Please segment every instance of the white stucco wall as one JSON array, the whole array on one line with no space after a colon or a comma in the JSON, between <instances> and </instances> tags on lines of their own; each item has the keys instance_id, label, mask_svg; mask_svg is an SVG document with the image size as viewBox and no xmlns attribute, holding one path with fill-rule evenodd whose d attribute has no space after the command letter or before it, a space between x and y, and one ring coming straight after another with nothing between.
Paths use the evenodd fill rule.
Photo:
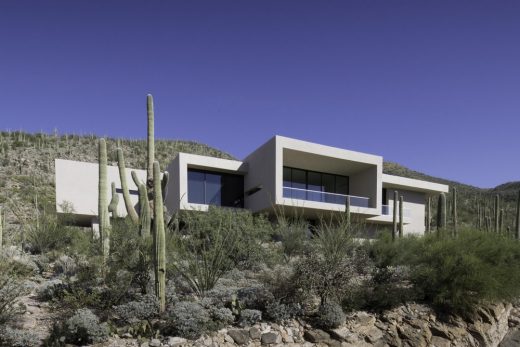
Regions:
<instances>
[{"instance_id":1,"label":"white stucco wall","mask_svg":"<svg viewBox=\"0 0 520 347\"><path fill-rule=\"evenodd\" d=\"M63 210L64 204L70 205L75 215L84 222L98 215L98 164L68 160L56 159L55 164L56 204L56 209L57 213L61 213L68 212ZM117 189L121 189L118 166L107 165L107 198L109 203L111 200L111 192L110 185L114 181ZM127 169L126 171L129 190L137 192L137 188L131 177L131 171L135 171L140 179L144 182L146 181L146 170ZM126 210L122 193L118 193L119 197L118 212L119 216L126 216ZM133 204L137 207L138 201L138 194L131 194L130 197Z\"/></svg>"}]
</instances>

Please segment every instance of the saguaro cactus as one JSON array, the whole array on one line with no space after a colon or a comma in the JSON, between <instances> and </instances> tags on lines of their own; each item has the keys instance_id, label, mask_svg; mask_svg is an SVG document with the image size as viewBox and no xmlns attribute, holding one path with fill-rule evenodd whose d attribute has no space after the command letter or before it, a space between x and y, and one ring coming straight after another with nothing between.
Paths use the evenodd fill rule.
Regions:
<instances>
[{"instance_id":1,"label":"saguaro cactus","mask_svg":"<svg viewBox=\"0 0 520 347\"><path fill-rule=\"evenodd\" d=\"M147 181L149 192L149 198L151 198L150 191L153 187L153 165L155 160L154 125L154 110L153 99L152 95L148 94L147 97L147 125L148 123L147 132Z\"/></svg>"},{"instance_id":2,"label":"saguaro cactus","mask_svg":"<svg viewBox=\"0 0 520 347\"><path fill-rule=\"evenodd\" d=\"M505 214L504 209L501 209L499 215L499 225L498 232L501 233L503 232L503 228L504 214Z\"/></svg>"},{"instance_id":3,"label":"saguaro cactus","mask_svg":"<svg viewBox=\"0 0 520 347\"><path fill-rule=\"evenodd\" d=\"M155 284L155 289L159 302L159 309L161 313L165 310L165 286L166 264L165 237L163 203L161 189L161 181L159 164L156 160L153 165L154 200L154 248L155 252L154 256Z\"/></svg>"},{"instance_id":4,"label":"saguaro cactus","mask_svg":"<svg viewBox=\"0 0 520 347\"><path fill-rule=\"evenodd\" d=\"M398 196L398 192L396 191L394 191L393 206L393 223L392 236L392 240L395 240L397 233L397 220Z\"/></svg>"},{"instance_id":5,"label":"saguaro cactus","mask_svg":"<svg viewBox=\"0 0 520 347\"><path fill-rule=\"evenodd\" d=\"M0 249L2 248L3 242L3 217L2 213L3 213L1 206L0 208Z\"/></svg>"},{"instance_id":6,"label":"saguaro cactus","mask_svg":"<svg viewBox=\"0 0 520 347\"><path fill-rule=\"evenodd\" d=\"M495 212L494 210L495 223L494 228L496 233L500 232L499 231L499 223L500 205L499 200L500 198L498 194L495 197Z\"/></svg>"},{"instance_id":7,"label":"saguaro cactus","mask_svg":"<svg viewBox=\"0 0 520 347\"><path fill-rule=\"evenodd\" d=\"M426 214L426 232L427 234L431 232L431 198L429 195L427 199Z\"/></svg>"},{"instance_id":8,"label":"saguaro cactus","mask_svg":"<svg viewBox=\"0 0 520 347\"><path fill-rule=\"evenodd\" d=\"M98 158L99 164L98 198L98 211L99 225L100 237L102 245L102 250L104 262L108 259L110 244L110 222L108 216L107 191L107 152L105 139L101 138L99 141L99 154Z\"/></svg>"},{"instance_id":9,"label":"saguaro cactus","mask_svg":"<svg viewBox=\"0 0 520 347\"><path fill-rule=\"evenodd\" d=\"M452 199L453 197L452 206L453 222L453 226L454 230L453 231L455 235L458 233L458 224L457 205L457 188L455 187L453 187L453 194Z\"/></svg>"},{"instance_id":10,"label":"saguaro cactus","mask_svg":"<svg viewBox=\"0 0 520 347\"><path fill-rule=\"evenodd\" d=\"M115 184L113 181L111 184L111 190L112 196L110 204L108 206L108 211L112 214L112 218L116 218L120 217L118 215L117 209L119 202L119 194L118 196L116 189Z\"/></svg>"},{"instance_id":11,"label":"saguaro cactus","mask_svg":"<svg viewBox=\"0 0 520 347\"><path fill-rule=\"evenodd\" d=\"M346 197L345 210L345 221L348 229L350 229L351 220L350 209L350 197L348 196Z\"/></svg>"},{"instance_id":12,"label":"saguaro cactus","mask_svg":"<svg viewBox=\"0 0 520 347\"><path fill-rule=\"evenodd\" d=\"M119 173L121 184L121 188L123 192L123 197L127 213L134 224L139 224L139 218L130 198L129 190L127 180L126 170L124 156L122 149L118 147L117 152L117 157Z\"/></svg>"},{"instance_id":13,"label":"saguaro cactus","mask_svg":"<svg viewBox=\"0 0 520 347\"><path fill-rule=\"evenodd\" d=\"M140 212L139 223L139 232L142 237L148 237L151 233L151 218L150 207L147 195L147 191L145 186L142 182L138 184L139 200L139 208Z\"/></svg>"},{"instance_id":14,"label":"saguaro cactus","mask_svg":"<svg viewBox=\"0 0 520 347\"><path fill-rule=\"evenodd\" d=\"M446 226L446 197L444 193L440 193L439 196L438 202L437 217L437 230L440 231Z\"/></svg>"},{"instance_id":15,"label":"saguaro cactus","mask_svg":"<svg viewBox=\"0 0 520 347\"><path fill-rule=\"evenodd\" d=\"M517 240L520 240L520 190L519 193L517 201L516 221L515 230L515 236Z\"/></svg>"},{"instance_id":16,"label":"saguaro cactus","mask_svg":"<svg viewBox=\"0 0 520 347\"><path fill-rule=\"evenodd\" d=\"M403 201L403 196L401 195L399 198L399 237L401 238L403 237L404 221Z\"/></svg>"}]
</instances>

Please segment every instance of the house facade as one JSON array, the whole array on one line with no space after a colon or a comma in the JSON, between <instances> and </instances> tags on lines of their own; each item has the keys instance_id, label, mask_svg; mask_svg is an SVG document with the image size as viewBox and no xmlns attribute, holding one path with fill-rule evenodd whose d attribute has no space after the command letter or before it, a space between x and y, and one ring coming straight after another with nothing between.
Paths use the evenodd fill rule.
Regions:
<instances>
[{"instance_id":1,"label":"house facade","mask_svg":"<svg viewBox=\"0 0 520 347\"><path fill-rule=\"evenodd\" d=\"M423 233L425 229L425 202L428 196L448 191L448 186L431 182L383 174L383 158L379 156L332 147L280 136L276 135L241 161L223 159L183 153L179 153L166 169L170 173L165 204L171 213L181 210L207 210L210 205L248 209L255 213L275 214L282 210L285 215L296 215L313 221L326 214L344 212L347 200L352 214L366 221L368 228L376 229L380 225L392 223L393 192L397 191L404 198L403 211L404 233ZM97 164L60 160L56 160L56 205L58 213L72 212L84 223L95 221L97 214ZM114 182L119 194L121 188L117 166L108 168L108 181ZM137 188L129 181L131 197L137 206ZM118 210L121 216L126 214L121 195ZM146 176L145 170L134 170L140 176ZM73 174L81 180L69 177Z\"/></svg>"}]
</instances>

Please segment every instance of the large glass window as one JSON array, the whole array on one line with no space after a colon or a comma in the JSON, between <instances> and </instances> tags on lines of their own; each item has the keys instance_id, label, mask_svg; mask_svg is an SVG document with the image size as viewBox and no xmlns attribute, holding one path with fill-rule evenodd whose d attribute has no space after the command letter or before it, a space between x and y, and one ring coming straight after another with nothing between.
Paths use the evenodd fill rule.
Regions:
<instances>
[{"instance_id":1,"label":"large glass window","mask_svg":"<svg viewBox=\"0 0 520 347\"><path fill-rule=\"evenodd\" d=\"M283 196L289 198L305 200L344 204L349 191L349 180L348 176L336 175L287 167L283 167Z\"/></svg>"},{"instance_id":2,"label":"large glass window","mask_svg":"<svg viewBox=\"0 0 520 347\"><path fill-rule=\"evenodd\" d=\"M192 169L188 169L188 202L193 203L232 207L243 207L243 199L244 183L243 176L224 173L214 172Z\"/></svg>"}]
</instances>

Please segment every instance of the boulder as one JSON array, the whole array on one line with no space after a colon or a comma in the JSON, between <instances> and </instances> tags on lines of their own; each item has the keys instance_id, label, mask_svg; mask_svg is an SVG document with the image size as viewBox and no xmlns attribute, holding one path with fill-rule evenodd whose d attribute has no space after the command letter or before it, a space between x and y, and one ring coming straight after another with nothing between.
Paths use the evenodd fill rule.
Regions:
<instances>
[{"instance_id":1,"label":"boulder","mask_svg":"<svg viewBox=\"0 0 520 347\"><path fill-rule=\"evenodd\" d=\"M228 331L228 335L232 338L235 343L240 345L244 345L248 343L250 339L249 331L245 329L233 329Z\"/></svg>"},{"instance_id":2,"label":"boulder","mask_svg":"<svg viewBox=\"0 0 520 347\"><path fill-rule=\"evenodd\" d=\"M281 342L281 338L280 335L274 332L266 332L268 333L263 333L261 336L261 341L262 345L267 345L279 343Z\"/></svg>"}]
</instances>

